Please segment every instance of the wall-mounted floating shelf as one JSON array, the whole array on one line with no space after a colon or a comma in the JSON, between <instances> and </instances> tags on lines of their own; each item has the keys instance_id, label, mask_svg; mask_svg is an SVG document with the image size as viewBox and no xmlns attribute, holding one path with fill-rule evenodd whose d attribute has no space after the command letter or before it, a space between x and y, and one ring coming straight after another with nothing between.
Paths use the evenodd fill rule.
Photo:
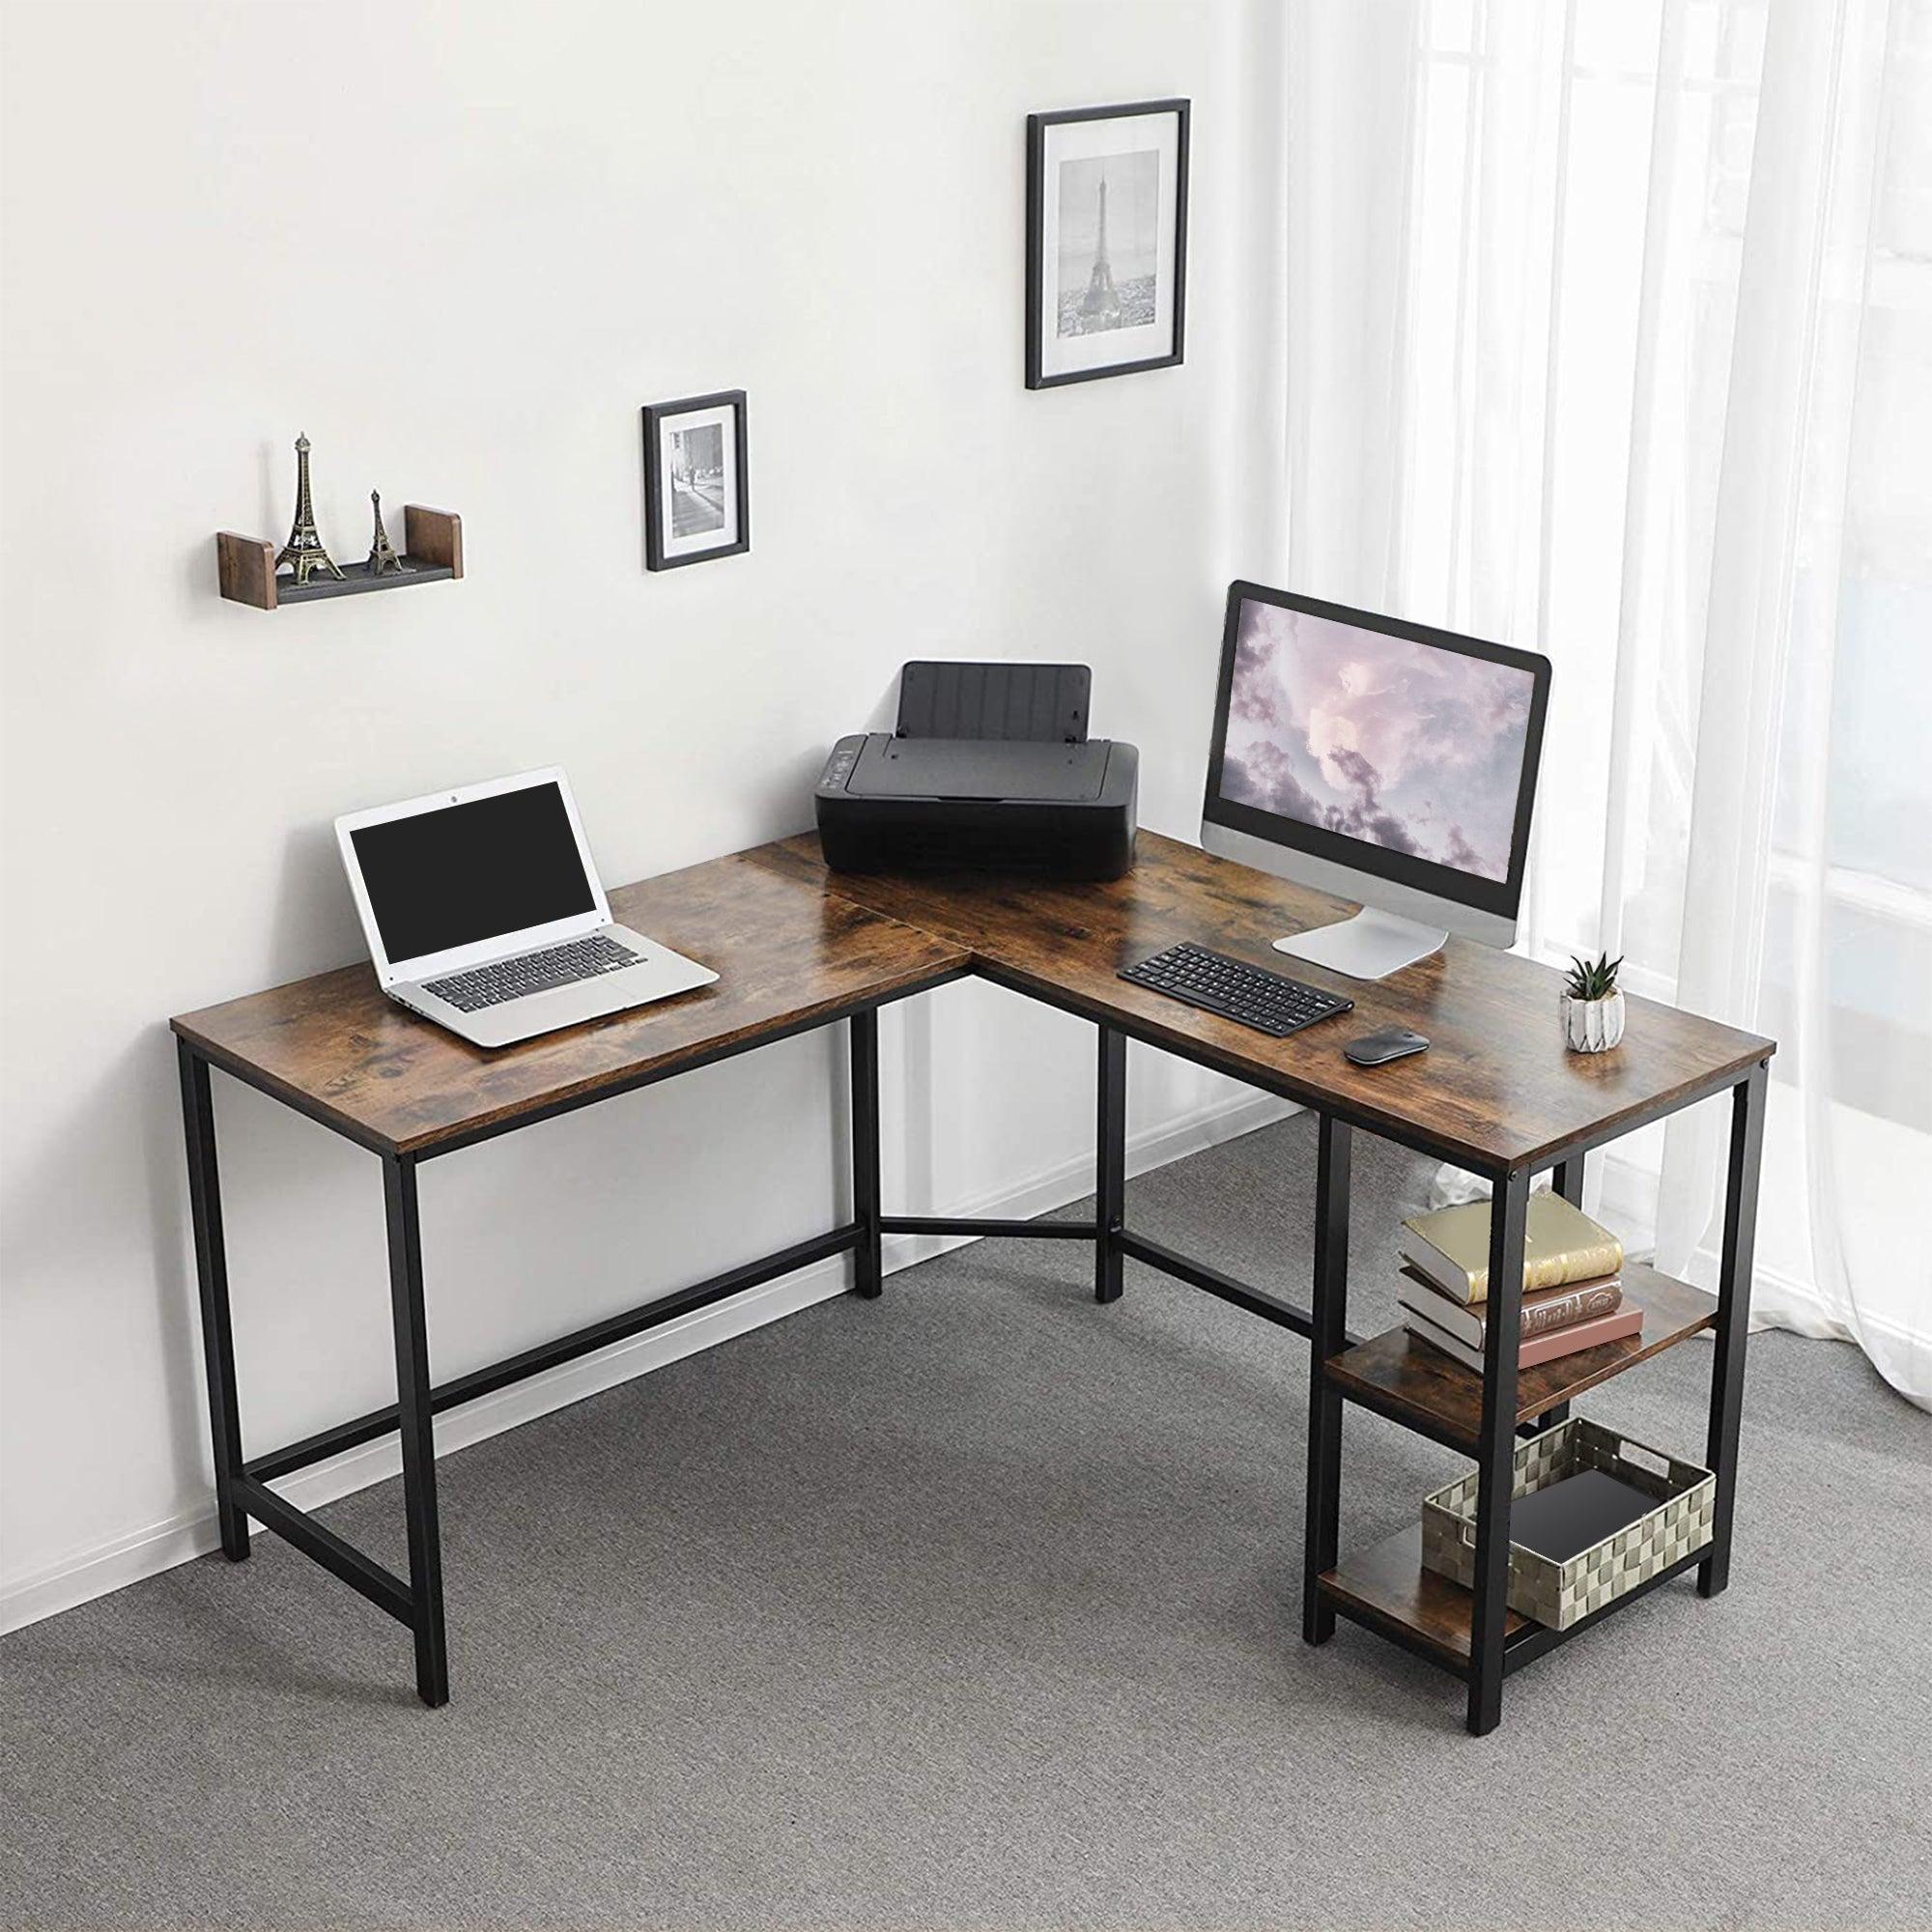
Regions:
<instances>
[{"instance_id":1,"label":"wall-mounted floating shelf","mask_svg":"<svg viewBox=\"0 0 1932 1932\"><path fill-rule=\"evenodd\" d=\"M285 605L459 579L464 575L462 527L460 515L412 504L405 506L405 572L372 577L364 561L344 564L341 580L321 573L298 586L291 575L278 576L274 560L281 547L273 542L223 531L216 534L220 595L225 599L269 611Z\"/></svg>"}]
</instances>

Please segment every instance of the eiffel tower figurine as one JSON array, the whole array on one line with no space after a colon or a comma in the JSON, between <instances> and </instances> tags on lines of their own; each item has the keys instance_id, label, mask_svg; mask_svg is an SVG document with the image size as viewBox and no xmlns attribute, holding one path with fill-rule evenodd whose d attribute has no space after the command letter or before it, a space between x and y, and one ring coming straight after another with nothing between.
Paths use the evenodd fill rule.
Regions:
<instances>
[{"instance_id":1,"label":"eiffel tower figurine","mask_svg":"<svg viewBox=\"0 0 1932 1932\"><path fill-rule=\"evenodd\" d=\"M1090 327L1112 327L1120 326L1121 302L1112 277L1108 247L1106 217L1107 185L1103 174L1098 185L1097 229L1095 250L1089 286L1081 302L1081 314Z\"/></svg>"},{"instance_id":2,"label":"eiffel tower figurine","mask_svg":"<svg viewBox=\"0 0 1932 1932\"><path fill-rule=\"evenodd\" d=\"M295 584L305 584L313 572L325 569L340 581L346 575L330 558L315 527L310 497L308 455L310 444L304 433L297 440L298 467L298 497L291 536L275 559L276 570L285 562L293 564Z\"/></svg>"},{"instance_id":3,"label":"eiffel tower figurine","mask_svg":"<svg viewBox=\"0 0 1932 1932\"><path fill-rule=\"evenodd\" d=\"M380 505L380 493L372 491L371 496L374 512L374 533L366 566L368 575L372 578L413 571L414 566L404 562L394 550L385 530Z\"/></svg>"}]
</instances>

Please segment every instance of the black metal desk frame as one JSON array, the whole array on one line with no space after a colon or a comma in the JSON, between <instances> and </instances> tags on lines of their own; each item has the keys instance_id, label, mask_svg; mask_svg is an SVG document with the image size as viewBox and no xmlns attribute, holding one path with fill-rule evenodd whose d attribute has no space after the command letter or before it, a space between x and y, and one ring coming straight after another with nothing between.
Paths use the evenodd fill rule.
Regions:
<instances>
[{"instance_id":1,"label":"black metal desk frame","mask_svg":"<svg viewBox=\"0 0 1932 1932\"><path fill-rule=\"evenodd\" d=\"M1517 1403L1517 1360L1499 1340L1518 1331L1529 1165L1477 1169L1495 1190L1489 1273L1497 1290L1487 1331L1471 1658L1464 1670L1414 1643L1408 1633L1324 1598L1317 1580L1338 1561L1343 1398L1324 1366L1350 1339L1346 1326L1351 1137L1355 1125L1466 1168L1467 1156L1366 1122L1294 1085L1252 1077L1247 1084L1309 1107L1320 1116L1312 1310L1293 1305L1131 1231L1125 1224L1126 1045L1134 1027L976 965L971 971L1098 1025L1095 1216L1091 1222L885 1215L880 1199L878 1007L964 976L956 969L875 1000L451 1138L417 1155L370 1145L383 1160L398 1403L249 1460L242 1440L210 1072L213 1065L341 1133L342 1124L178 1037L189 1189L205 1351L221 1549L234 1562L249 1555L250 1519L274 1531L413 1632L417 1694L433 1708L450 1696L432 1424L435 1415L834 1256L852 1254L856 1294L880 1295L884 1234L1076 1239L1094 1244L1095 1300L1120 1300L1126 1259L1135 1260L1312 1342L1304 1550L1303 1638L1319 1645L1333 1635L1337 1608L1465 1679L1468 1730L1483 1735L1499 1722L1503 1677L1634 1600L1634 1592L1562 1632L1528 1626L1505 1641L1508 1523ZM842 1021L849 1039L851 1216L834 1229L440 1385L431 1381L416 1174L419 1163L762 1045ZM1728 1576L1767 1063L1759 1061L1742 1080L1703 1087L1557 1151L1553 1184L1571 1201L1581 1198L1584 1153L1730 1086L1732 1125L1706 1453L1718 1483L1712 1543L1644 1585L1646 1590L1695 1565L1702 1595L1719 1595ZM273 1492L271 1482L392 1432L400 1433L410 1576L407 1582ZM1553 1409L1526 1429L1562 1419ZM1177 1053L1171 1039L1144 1041Z\"/></svg>"}]
</instances>

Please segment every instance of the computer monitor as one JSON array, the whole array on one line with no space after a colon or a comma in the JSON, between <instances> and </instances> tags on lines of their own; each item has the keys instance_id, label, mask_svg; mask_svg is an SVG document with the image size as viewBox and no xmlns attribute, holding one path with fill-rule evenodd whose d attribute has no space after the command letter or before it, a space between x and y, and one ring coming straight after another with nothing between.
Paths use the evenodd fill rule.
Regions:
<instances>
[{"instance_id":1,"label":"computer monitor","mask_svg":"<svg viewBox=\"0 0 1932 1932\"><path fill-rule=\"evenodd\" d=\"M1201 837L1203 848L1359 903L1356 917L1273 941L1276 949L1357 979L1378 980L1440 949L1450 931L1504 948L1515 939L1549 680L1549 661L1539 655L1238 581L1230 586Z\"/></svg>"}]
</instances>

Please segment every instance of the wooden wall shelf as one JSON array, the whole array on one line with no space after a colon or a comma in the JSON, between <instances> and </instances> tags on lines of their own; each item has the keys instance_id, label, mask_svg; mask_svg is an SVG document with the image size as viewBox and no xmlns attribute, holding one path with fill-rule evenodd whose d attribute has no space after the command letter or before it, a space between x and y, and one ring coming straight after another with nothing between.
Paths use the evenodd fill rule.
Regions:
<instances>
[{"instance_id":1,"label":"wooden wall shelf","mask_svg":"<svg viewBox=\"0 0 1932 1932\"><path fill-rule=\"evenodd\" d=\"M404 561L413 568L399 574L371 577L365 561L342 564L343 579L321 575L298 586L291 574L277 575L274 562L279 544L222 530L216 536L219 586L222 598L270 611L285 605L462 579L464 568L461 516L453 513L412 504L406 505Z\"/></svg>"}]
</instances>

